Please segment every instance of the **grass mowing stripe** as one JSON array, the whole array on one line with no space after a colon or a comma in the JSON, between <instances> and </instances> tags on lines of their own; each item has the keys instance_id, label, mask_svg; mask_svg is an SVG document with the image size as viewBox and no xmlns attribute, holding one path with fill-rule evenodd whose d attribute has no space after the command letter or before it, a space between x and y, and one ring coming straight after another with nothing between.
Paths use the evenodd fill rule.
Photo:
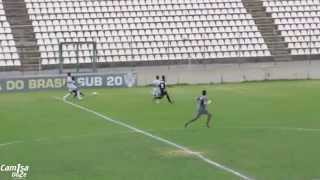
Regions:
<instances>
[{"instance_id":1,"label":"grass mowing stripe","mask_svg":"<svg viewBox=\"0 0 320 180\"><path fill-rule=\"evenodd\" d=\"M289 131L308 132L320 132L320 129L304 128L299 128L293 127L295 128L289 127L217 127L214 129L253 129L253 130L257 129L270 130ZM122 131L117 133L113 133L102 135L90 135L90 134L74 136L66 136L56 137L62 139L63 138L67 139L83 137L98 136L112 135L119 134L123 134L138 133L135 131ZM155 130L151 129L146 131L156 132L175 131L181 131L185 129L177 128L167 128L169 129ZM13 142L1 143L0 146L1 147L17 144L24 143L27 141L11 141ZM34 139L30 141L37 141L35 142L44 141L48 141L51 139L49 138L37 138L39 139Z\"/></svg>"},{"instance_id":2,"label":"grass mowing stripe","mask_svg":"<svg viewBox=\"0 0 320 180\"><path fill-rule=\"evenodd\" d=\"M101 118L118 125L125 127L134 131L138 133L140 133L151 138L159 141L177 148L182 150L189 154L194 156L200 159L209 164L219 168L223 170L233 174L243 179L248 180L253 180L253 179L239 172L221 164L207 158L201 154L193 151L188 148L170 141L166 139L154 135L150 133L134 127L121 121L115 120L102 114L90 109L80 105L73 103L62 98L54 97L54 98L72 106L82 110L93 114Z\"/></svg>"}]
</instances>

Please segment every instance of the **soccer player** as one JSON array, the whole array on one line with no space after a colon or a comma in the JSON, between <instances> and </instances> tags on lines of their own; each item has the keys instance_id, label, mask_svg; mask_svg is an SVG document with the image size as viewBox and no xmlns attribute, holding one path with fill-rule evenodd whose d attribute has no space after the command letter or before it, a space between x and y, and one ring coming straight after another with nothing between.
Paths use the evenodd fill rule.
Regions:
<instances>
[{"instance_id":1,"label":"soccer player","mask_svg":"<svg viewBox=\"0 0 320 180\"><path fill-rule=\"evenodd\" d=\"M156 97L159 97L160 95L160 90L159 86L161 81L160 80L158 75L157 74L156 78L152 83L154 87L152 93L154 99L155 101Z\"/></svg>"},{"instance_id":2,"label":"soccer player","mask_svg":"<svg viewBox=\"0 0 320 180\"><path fill-rule=\"evenodd\" d=\"M72 94L80 100L81 100L83 95L80 91L80 89L77 85L75 78L75 77L72 76L71 73L67 73L67 77L66 84L69 92L68 94L64 96L64 100L65 100Z\"/></svg>"},{"instance_id":3,"label":"soccer player","mask_svg":"<svg viewBox=\"0 0 320 180\"><path fill-rule=\"evenodd\" d=\"M201 96L197 97L197 113L195 117L191 120L189 121L185 124L185 128L187 128L189 124L193 123L194 122L199 119L202 115L207 115L207 127L210 128L210 123L212 115L209 111L208 113L208 104L212 103L211 102L208 98L207 95L207 91L205 90L203 90Z\"/></svg>"},{"instance_id":4,"label":"soccer player","mask_svg":"<svg viewBox=\"0 0 320 180\"><path fill-rule=\"evenodd\" d=\"M171 99L169 94L167 90L166 79L164 75L163 75L159 85L160 93L160 97L158 98L162 99L165 95L169 103L173 104L173 101Z\"/></svg>"}]
</instances>

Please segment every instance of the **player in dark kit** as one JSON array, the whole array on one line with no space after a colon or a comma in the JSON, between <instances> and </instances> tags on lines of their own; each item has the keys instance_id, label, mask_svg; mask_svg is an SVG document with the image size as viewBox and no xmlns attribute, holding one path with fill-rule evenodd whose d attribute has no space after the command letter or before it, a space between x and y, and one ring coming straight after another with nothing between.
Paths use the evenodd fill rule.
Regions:
<instances>
[{"instance_id":1,"label":"player in dark kit","mask_svg":"<svg viewBox=\"0 0 320 180\"><path fill-rule=\"evenodd\" d=\"M191 120L186 123L185 126L186 127L188 127L188 125L194 122L199 119L202 115L207 115L207 127L210 128L210 123L212 115L209 111L208 113L208 104L212 103L210 102L212 101L208 99L206 90L203 90L201 96L197 97L197 113L195 117Z\"/></svg>"},{"instance_id":2,"label":"player in dark kit","mask_svg":"<svg viewBox=\"0 0 320 180\"><path fill-rule=\"evenodd\" d=\"M164 75L163 74L162 79L159 84L160 95L156 97L153 98L158 99L162 99L165 95L169 103L173 104L173 101L171 99L169 94L167 90L166 84L166 80Z\"/></svg>"}]
</instances>

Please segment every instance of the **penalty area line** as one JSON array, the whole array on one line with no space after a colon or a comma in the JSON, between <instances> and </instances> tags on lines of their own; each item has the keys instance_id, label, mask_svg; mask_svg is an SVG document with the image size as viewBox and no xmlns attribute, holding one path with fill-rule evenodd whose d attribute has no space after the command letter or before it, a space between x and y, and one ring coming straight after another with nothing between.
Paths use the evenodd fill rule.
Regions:
<instances>
[{"instance_id":1,"label":"penalty area line","mask_svg":"<svg viewBox=\"0 0 320 180\"><path fill-rule=\"evenodd\" d=\"M116 120L88 108L63 99L64 98L53 97L53 98L63 102L74 107L95 115L105 120L123 127L125 127L131 130L144 135L148 137L179 149L184 151L189 154L213 166L230 173L241 178L245 180L255 180L237 171L215 161L211 160L198 152L193 151L190 149L184 146L180 145L168 140L137 128L121 121Z\"/></svg>"}]
</instances>

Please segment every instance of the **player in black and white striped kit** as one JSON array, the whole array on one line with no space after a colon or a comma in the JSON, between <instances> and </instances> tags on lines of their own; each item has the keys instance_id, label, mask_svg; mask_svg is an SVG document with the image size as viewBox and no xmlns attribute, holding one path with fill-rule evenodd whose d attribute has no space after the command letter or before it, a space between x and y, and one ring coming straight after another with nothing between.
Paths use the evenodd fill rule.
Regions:
<instances>
[{"instance_id":1,"label":"player in black and white striped kit","mask_svg":"<svg viewBox=\"0 0 320 180\"><path fill-rule=\"evenodd\" d=\"M161 80L159 84L160 93L160 97L159 95L158 99L162 99L165 95L169 103L173 104L173 101L171 99L169 94L167 90L166 80L164 75L163 75Z\"/></svg>"}]
</instances>

